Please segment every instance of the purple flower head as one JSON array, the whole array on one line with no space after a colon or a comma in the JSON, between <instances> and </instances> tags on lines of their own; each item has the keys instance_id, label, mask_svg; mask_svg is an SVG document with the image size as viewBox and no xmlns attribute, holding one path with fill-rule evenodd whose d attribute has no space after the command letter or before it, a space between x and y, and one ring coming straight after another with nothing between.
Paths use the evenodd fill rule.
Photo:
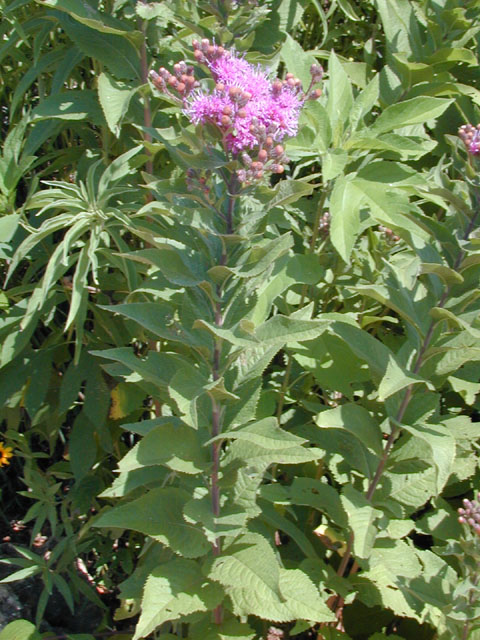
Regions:
<instances>
[{"instance_id":1,"label":"purple flower head","mask_svg":"<svg viewBox=\"0 0 480 640\"><path fill-rule=\"evenodd\" d=\"M480 155L480 124L475 127L471 124L467 124L460 127L458 134L461 139L462 139L469 154L474 155Z\"/></svg>"},{"instance_id":2,"label":"purple flower head","mask_svg":"<svg viewBox=\"0 0 480 640\"><path fill-rule=\"evenodd\" d=\"M205 40L193 42L194 56L198 63L206 64L215 83L214 90L199 89L197 82L193 83L193 72L189 76L188 84L181 75L174 78L162 69L160 73L163 83L151 74L152 79L158 88L171 95L170 86L180 94L185 114L194 125L211 123L217 126L222 135L224 147L243 162L245 168L239 171L239 178L248 182L262 177L265 170L281 174L284 170L284 165L288 160L280 143L284 138L296 136L300 112L306 100L318 98L321 93L319 89L311 91L312 85L321 79L322 71L320 65L311 65L312 83L305 94L301 82L289 72L283 80L269 78L268 72L261 67L251 64L241 55ZM248 153L255 150L258 160L253 160ZM183 65L179 72L186 70ZM180 80L180 92L177 84Z\"/></svg>"}]
</instances>

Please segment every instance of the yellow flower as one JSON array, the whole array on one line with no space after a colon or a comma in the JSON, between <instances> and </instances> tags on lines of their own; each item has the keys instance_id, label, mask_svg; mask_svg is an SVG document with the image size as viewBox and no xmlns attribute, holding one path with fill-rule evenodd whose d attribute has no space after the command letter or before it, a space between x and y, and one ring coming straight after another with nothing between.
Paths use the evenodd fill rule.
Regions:
<instances>
[{"instance_id":1,"label":"yellow flower","mask_svg":"<svg viewBox=\"0 0 480 640\"><path fill-rule=\"evenodd\" d=\"M10 463L9 458L13 457L12 448L13 447L5 447L3 442L0 441L0 467L8 465Z\"/></svg>"}]
</instances>

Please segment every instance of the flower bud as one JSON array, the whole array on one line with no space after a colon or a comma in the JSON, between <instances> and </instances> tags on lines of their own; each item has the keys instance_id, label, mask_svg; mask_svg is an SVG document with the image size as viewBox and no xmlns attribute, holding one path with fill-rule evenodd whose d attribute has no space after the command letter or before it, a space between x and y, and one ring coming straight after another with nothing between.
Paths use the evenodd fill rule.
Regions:
<instances>
[{"instance_id":1,"label":"flower bud","mask_svg":"<svg viewBox=\"0 0 480 640\"><path fill-rule=\"evenodd\" d=\"M265 149L261 149L258 154L258 160L263 163L268 159L268 154L266 150Z\"/></svg>"},{"instance_id":2,"label":"flower bud","mask_svg":"<svg viewBox=\"0 0 480 640\"><path fill-rule=\"evenodd\" d=\"M310 69L310 73L312 77L313 82L318 82L322 80L323 76L323 69L320 64L315 63L311 65Z\"/></svg>"},{"instance_id":3,"label":"flower bud","mask_svg":"<svg viewBox=\"0 0 480 640\"><path fill-rule=\"evenodd\" d=\"M283 87L283 82L277 79L273 83L272 88L274 95L277 95L282 91Z\"/></svg>"},{"instance_id":4,"label":"flower bud","mask_svg":"<svg viewBox=\"0 0 480 640\"><path fill-rule=\"evenodd\" d=\"M247 114L246 110L243 108L242 108L238 110L237 115L240 118L245 118Z\"/></svg>"},{"instance_id":5,"label":"flower bud","mask_svg":"<svg viewBox=\"0 0 480 640\"><path fill-rule=\"evenodd\" d=\"M320 98L322 94L322 90L319 88L312 90L309 94L307 99L310 100L316 100Z\"/></svg>"}]
</instances>

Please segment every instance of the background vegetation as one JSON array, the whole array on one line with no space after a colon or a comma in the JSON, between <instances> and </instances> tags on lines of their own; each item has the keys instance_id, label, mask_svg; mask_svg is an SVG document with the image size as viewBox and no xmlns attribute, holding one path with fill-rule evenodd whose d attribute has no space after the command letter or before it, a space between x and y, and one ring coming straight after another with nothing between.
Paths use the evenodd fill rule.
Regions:
<instances>
[{"instance_id":1,"label":"background vegetation","mask_svg":"<svg viewBox=\"0 0 480 640\"><path fill-rule=\"evenodd\" d=\"M0 295L0 471L2 551L0 597L22 603L14 621L0 633L1 640L65 636L79 640L95 637L231 640L290 637L347 640L479 638L480 609L476 606L479 551L474 527L458 523L456 510L478 490L478 393L480 386L479 268L479 189L477 160L457 136L459 125L478 122L480 3L476 0L276 0L242 1L18 0L1 4L0 81L2 148L0 163L0 267L5 288ZM213 198L223 207L231 196L218 176L232 169L227 157L206 153L204 136L148 80L148 70L192 59L192 39L205 38L235 49L282 77L289 70L307 84L312 61L324 65L323 96L303 109L298 136L286 145L291 162L286 175L271 177L237 197L236 235L224 231L203 194L187 190L186 169L210 170ZM220 513L212 513L207 495L213 481L209 442L215 417L221 417L225 434L213 447L220 457Z\"/></svg>"}]
</instances>

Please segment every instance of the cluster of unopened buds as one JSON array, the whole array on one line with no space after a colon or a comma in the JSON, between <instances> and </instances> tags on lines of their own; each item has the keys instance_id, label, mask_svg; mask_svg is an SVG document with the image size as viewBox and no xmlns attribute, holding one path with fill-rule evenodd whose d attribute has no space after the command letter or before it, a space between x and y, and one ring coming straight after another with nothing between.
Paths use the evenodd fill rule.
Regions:
<instances>
[{"instance_id":1,"label":"cluster of unopened buds","mask_svg":"<svg viewBox=\"0 0 480 640\"><path fill-rule=\"evenodd\" d=\"M472 155L476 155L480 154L480 123L476 127L471 124L466 124L459 128L458 134L465 146L468 152Z\"/></svg>"},{"instance_id":2,"label":"cluster of unopened buds","mask_svg":"<svg viewBox=\"0 0 480 640\"><path fill-rule=\"evenodd\" d=\"M266 70L251 64L237 52L205 40L193 40L193 56L196 62L207 67L215 83L213 90L200 89L194 75L193 67L182 61L174 65L173 74L162 67L159 71L150 73L153 84L164 93L182 103L184 112L193 124L213 124L219 130L224 149L243 165L237 172L238 179L245 184L260 179L268 172L282 174L288 159L281 143L284 138L296 135L300 111L306 101L319 99L322 90L313 86L322 80L323 72L321 65L313 64L310 69L311 81L308 89L304 91L300 80L288 72L283 80L270 78Z\"/></svg>"},{"instance_id":3,"label":"cluster of unopened buds","mask_svg":"<svg viewBox=\"0 0 480 640\"><path fill-rule=\"evenodd\" d=\"M193 90L199 86L199 82L195 79L193 66L187 64L183 61L173 65L173 74L161 66L157 74L154 70L150 71L150 78L157 89L175 99L183 101L184 98L188 97Z\"/></svg>"},{"instance_id":4,"label":"cluster of unopened buds","mask_svg":"<svg viewBox=\"0 0 480 640\"><path fill-rule=\"evenodd\" d=\"M465 524L470 526L474 533L480 536L480 492L477 496L477 500L473 500L463 499L463 508L459 508L458 511L459 516L458 520L460 524Z\"/></svg>"},{"instance_id":5,"label":"cluster of unopened buds","mask_svg":"<svg viewBox=\"0 0 480 640\"><path fill-rule=\"evenodd\" d=\"M319 220L319 231L325 234L328 234L330 229L331 216L329 212L328 211L324 213L324 214Z\"/></svg>"},{"instance_id":6,"label":"cluster of unopened buds","mask_svg":"<svg viewBox=\"0 0 480 640\"><path fill-rule=\"evenodd\" d=\"M248 153L244 152L240 155L244 168L238 170L237 175L241 182L249 183L254 180L261 179L266 171L278 174L283 173L285 169L284 165L290 161L285 153L284 147L280 144L275 144L274 140L264 125L255 123L252 127L259 142L259 149L255 161Z\"/></svg>"},{"instance_id":7,"label":"cluster of unopened buds","mask_svg":"<svg viewBox=\"0 0 480 640\"><path fill-rule=\"evenodd\" d=\"M383 233L386 239L391 241L395 243L399 241L400 237L391 229L382 225L379 225L378 230Z\"/></svg>"}]
</instances>

